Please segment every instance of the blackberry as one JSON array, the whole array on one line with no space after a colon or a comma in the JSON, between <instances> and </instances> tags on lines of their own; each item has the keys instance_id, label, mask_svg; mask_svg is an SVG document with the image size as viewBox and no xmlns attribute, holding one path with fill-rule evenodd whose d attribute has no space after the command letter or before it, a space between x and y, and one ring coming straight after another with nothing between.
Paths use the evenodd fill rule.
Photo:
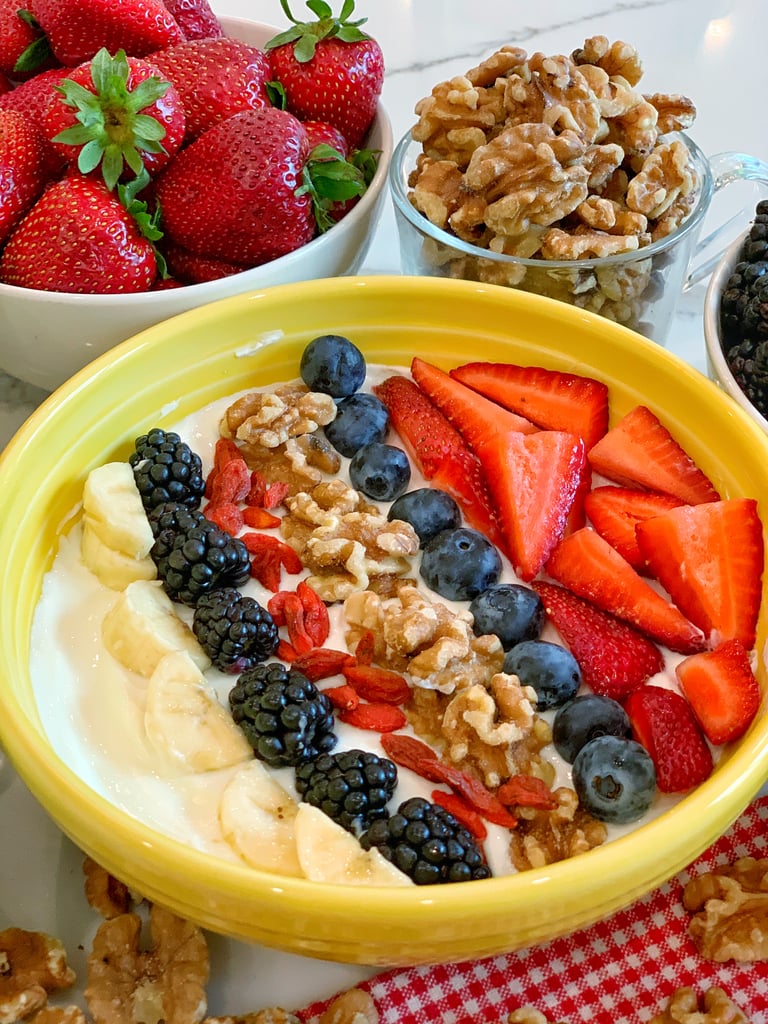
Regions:
<instances>
[{"instance_id":1,"label":"blackberry","mask_svg":"<svg viewBox=\"0 0 768 1024\"><path fill-rule=\"evenodd\" d=\"M175 533L186 533L194 527L206 522L206 518L201 511L188 508L182 504L174 502L166 502L155 507L146 514L154 537L157 538L162 532L170 530Z\"/></svg>"},{"instance_id":2,"label":"blackberry","mask_svg":"<svg viewBox=\"0 0 768 1024\"><path fill-rule=\"evenodd\" d=\"M181 507L159 506L163 510L152 527L158 530L150 553L166 592L174 600L194 607L202 596L218 588L242 586L250 577L250 557L243 542L222 530L199 513L186 511Z\"/></svg>"},{"instance_id":3,"label":"blackberry","mask_svg":"<svg viewBox=\"0 0 768 1024\"><path fill-rule=\"evenodd\" d=\"M303 800L320 809L344 828L353 833L366 828L377 820L387 816L386 805L393 793L397 782L397 767L391 760L356 748L333 754L324 754L296 769L296 787Z\"/></svg>"},{"instance_id":4,"label":"blackberry","mask_svg":"<svg viewBox=\"0 0 768 1024\"><path fill-rule=\"evenodd\" d=\"M194 634L216 667L228 673L239 673L265 660L275 652L279 641L278 630L270 613L252 598L241 594L237 589L226 587L203 595L198 601L195 609L192 626Z\"/></svg>"},{"instance_id":5,"label":"blackberry","mask_svg":"<svg viewBox=\"0 0 768 1024\"><path fill-rule=\"evenodd\" d=\"M487 878L492 875L480 849L472 836L447 810L420 797L413 797L403 802L391 817L374 822L361 836L360 841L364 849L378 848L381 854L412 879L416 885L467 881Z\"/></svg>"},{"instance_id":6,"label":"blackberry","mask_svg":"<svg viewBox=\"0 0 768 1024\"><path fill-rule=\"evenodd\" d=\"M256 757L274 767L298 766L330 751L338 741L333 729L334 722L333 711L329 698L301 673L276 662L256 666L242 673L228 696L234 721L238 724L253 747Z\"/></svg>"},{"instance_id":7,"label":"blackberry","mask_svg":"<svg viewBox=\"0 0 768 1024\"><path fill-rule=\"evenodd\" d=\"M726 358L735 380L750 402L764 417L768 418L768 341L755 342L751 340L746 340L731 347L726 353Z\"/></svg>"},{"instance_id":8,"label":"blackberry","mask_svg":"<svg viewBox=\"0 0 768 1024\"><path fill-rule=\"evenodd\" d=\"M129 459L144 508L148 511L161 504L168 502L176 502L193 509L200 507L205 488L201 459L177 433L164 431L158 427L135 439L135 449Z\"/></svg>"}]
</instances>

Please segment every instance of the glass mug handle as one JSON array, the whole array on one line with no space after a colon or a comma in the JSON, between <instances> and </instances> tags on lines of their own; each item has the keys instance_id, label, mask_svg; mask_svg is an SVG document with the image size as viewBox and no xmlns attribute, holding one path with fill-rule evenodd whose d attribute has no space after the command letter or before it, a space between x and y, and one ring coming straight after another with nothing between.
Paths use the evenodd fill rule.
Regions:
<instances>
[{"instance_id":1,"label":"glass mug handle","mask_svg":"<svg viewBox=\"0 0 768 1024\"><path fill-rule=\"evenodd\" d=\"M721 258L725 250L734 240L726 235L734 225L751 220L751 213L746 216L743 210L730 217L697 243L691 268L685 280L683 290L686 291L708 277ZM756 157L746 154L728 151L717 154L708 159L713 178L713 195L734 182L748 180L760 181L768 188L768 163ZM712 255L706 256L707 251L714 245L716 249Z\"/></svg>"}]
</instances>

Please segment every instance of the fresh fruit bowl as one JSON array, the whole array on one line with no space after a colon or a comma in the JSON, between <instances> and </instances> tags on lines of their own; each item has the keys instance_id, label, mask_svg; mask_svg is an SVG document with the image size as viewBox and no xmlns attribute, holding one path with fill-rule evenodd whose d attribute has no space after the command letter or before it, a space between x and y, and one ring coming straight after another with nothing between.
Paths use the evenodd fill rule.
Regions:
<instances>
[{"instance_id":1,"label":"fresh fruit bowl","mask_svg":"<svg viewBox=\"0 0 768 1024\"><path fill-rule=\"evenodd\" d=\"M253 289L297 281L357 273L364 260L386 196L385 183L392 146L391 124L381 103L365 144L368 148L380 151L377 170L364 196L334 227L301 247L260 266L219 279L178 288L131 294L86 295L31 289L0 283L0 368L28 382L51 391L96 356L135 333L176 314L215 300ZM264 24L226 17L219 19L226 34L260 48L278 29Z\"/></svg>"},{"instance_id":2,"label":"fresh fruit bowl","mask_svg":"<svg viewBox=\"0 0 768 1024\"><path fill-rule=\"evenodd\" d=\"M216 931L326 960L375 964L410 964L470 958L537 944L612 913L669 878L720 835L758 791L768 772L768 720L763 704L747 734L725 751L712 775L676 805L642 827L589 852L545 868L457 885L359 889L283 876L225 861L145 826L96 791L52 750L35 700L29 665L32 622L45 574L52 564L59 537L77 521L86 476L96 465L127 457L135 439L152 425L169 426L208 403L251 386L295 378L306 342L319 335L341 333L354 340L369 362L406 367L415 352L443 368L453 367L479 351L488 360L511 361L588 374L608 384L614 422L641 401L657 414L725 497L753 496L763 511L768 501L768 437L711 382L663 350L615 324L548 299L487 285L422 278L356 277L278 287L226 300L159 324L100 357L51 396L20 430L0 460L0 485L7 501L0 531L0 573L16 583L14 599L0 608L0 629L5 651L0 740L26 784L63 830L92 857L148 897ZM762 604L755 649L762 652L768 635L768 609ZM762 659L756 670L764 694L768 681Z\"/></svg>"}]
</instances>

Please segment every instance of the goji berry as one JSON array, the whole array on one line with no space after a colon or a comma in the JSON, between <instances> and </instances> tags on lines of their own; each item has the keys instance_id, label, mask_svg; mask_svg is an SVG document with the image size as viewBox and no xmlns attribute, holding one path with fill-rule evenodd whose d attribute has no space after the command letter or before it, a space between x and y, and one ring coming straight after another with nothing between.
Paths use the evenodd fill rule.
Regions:
<instances>
[{"instance_id":1,"label":"goji berry","mask_svg":"<svg viewBox=\"0 0 768 1024\"><path fill-rule=\"evenodd\" d=\"M263 501L263 507L266 509L272 509L278 507L285 499L288 495L290 488L288 483L281 481L275 481L267 486Z\"/></svg>"},{"instance_id":2,"label":"goji berry","mask_svg":"<svg viewBox=\"0 0 768 1024\"><path fill-rule=\"evenodd\" d=\"M496 794L503 804L510 807L515 806L531 807L542 810L551 810L558 806L557 800L547 785L540 779L526 774L519 774L511 777L500 786Z\"/></svg>"},{"instance_id":3,"label":"goji berry","mask_svg":"<svg viewBox=\"0 0 768 1024\"><path fill-rule=\"evenodd\" d=\"M444 783L461 796L487 820L511 829L516 827L517 819L513 817L503 803L478 780L457 768L445 764L438 760L424 760L417 771L423 777L431 781Z\"/></svg>"},{"instance_id":4,"label":"goji berry","mask_svg":"<svg viewBox=\"0 0 768 1024\"><path fill-rule=\"evenodd\" d=\"M340 712L339 717L343 719L343 714L353 712L360 704L360 698L354 689L346 683L339 686L323 689L322 692L327 695L334 708Z\"/></svg>"},{"instance_id":5,"label":"goji berry","mask_svg":"<svg viewBox=\"0 0 768 1024\"><path fill-rule=\"evenodd\" d=\"M216 504L233 502L238 503L247 495L250 483L250 473L243 458L240 456L236 458L231 458L217 472L211 488L210 498L211 504Z\"/></svg>"},{"instance_id":6,"label":"goji berry","mask_svg":"<svg viewBox=\"0 0 768 1024\"><path fill-rule=\"evenodd\" d=\"M321 647L328 638L330 630L330 622L327 608L324 601L303 579L298 585L296 591L301 601L304 611L304 625L307 633L313 641L314 646Z\"/></svg>"},{"instance_id":7,"label":"goji berry","mask_svg":"<svg viewBox=\"0 0 768 1024\"><path fill-rule=\"evenodd\" d=\"M441 790L434 790L431 794L432 801L438 804L453 815L461 825L465 827L477 840L482 841L487 838L487 830L480 814L460 796Z\"/></svg>"},{"instance_id":8,"label":"goji berry","mask_svg":"<svg viewBox=\"0 0 768 1024\"><path fill-rule=\"evenodd\" d=\"M338 716L341 721L365 730L383 733L393 732L402 727L406 724L406 718L401 709L390 704L376 703L360 703L356 708L346 711L340 711Z\"/></svg>"},{"instance_id":9,"label":"goji berry","mask_svg":"<svg viewBox=\"0 0 768 1024\"><path fill-rule=\"evenodd\" d=\"M309 652L296 658L293 666L300 671L309 679L314 682L340 674L344 666L355 660L348 652L319 647L315 647Z\"/></svg>"},{"instance_id":10,"label":"goji berry","mask_svg":"<svg viewBox=\"0 0 768 1024\"><path fill-rule=\"evenodd\" d=\"M231 502L210 502L203 508L203 513L208 520L214 523L221 529L236 537L243 526L243 515L239 506Z\"/></svg>"},{"instance_id":11,"label":"goji berry","mask_svg":"<svg viewBox=\"0 0 768 1024\"><path fill-rule=\"evenodd\" d=\"M409 698L411 691L409 684L403 676L394 671L369 665L352 664L343 669L343 673L346 679L364 699L375 702L382 702L392 704L402 704Z\"/></svg>"},{"instance_id":12,"label":"goji berry","mask_svg":"<svg viewBox=\"0 0 768 1024\"><path fill-rule=\"evenodd\" d=\"M267 609L277 627L285 626L286 620L284 606L289 593L288 591L279 590L270 597L267 604Z\"/></svg>"},{"instance_id":13,"label":"goji berry","mask_svg":"<svg viewBox=\"0 0 768 1024\"><path fill-rule=\"evenodd\" d=\"M295 663L298 657L298 654L290 643L284 639L280 639L275 654L281 660L290 663Z\"/></svg>"},{"instance_id":14,"label":"goji berry","mask_svg":"<svg viewBox=\"0 0 768 1024\"><path fill-rule=\"evenodd\" d=\"M371 630L367 630L360 638L355 650L355 656L358 663L362 665L368 665L372 664L375 652L375 638L374 634Z\"/></svg>"},{"instance_id":15,"label":"goji berry","mask_svg":"<svg viewBox=\"0 0 768 1024\"><path fill-rule=\"evenodd\" d=\"M315 646L305 627L304 616L304 610L300 597L295 593L288 593L283 603L283 612L289 640L299 654L306 654Z\"/></svg>"},{"instance_id":16,"label":"goji berry","mask_svg":"<svg viewBox=\"0 0 768 1024\"><path fill-rule=\"evenodd\" d=\"M397 764L421 774L419 769L422 761L427 760L437 760L438 756L436 751L423 741L409 735L393 733L381 737L381 744L387 756Z\"/></svg>"},{"instance_id":17,"label":"goji berry","mask_svg":"<svg viewBox=\"0 0 768 1024\"><path fill-rule=\"evenodd\" d=\"M282 520L265 509L247 505L242 511L242 517L245 525L257 529L268 529L278 527Z\"/></svg>"},{"instance_id":18,"label":"goji berry","mask_svg":"<svg viewBox=\"0 0 768 1024\"><path fill-rule=\"evenodd\" d=\"M264 508L265 497L267 490L267 484L265 478L258 471L254 470L251 473L249 490L244 500L246 505L255 507Z\"/></svg>"},{"instance_id":19,"label":"goji berry","mask_svg":"<svg viewBox=\"0 0 768 1024\"><path fill-rule=\"evenodd\" d=\"M295 551L276 537L257 533L246 533L241 538L249 552L253 557L251 561L251 575L255 578L267 589L275 593L280 590L281 566L290 574L295 574L301 571L303 567L301 561Z\"/></svg>"},{"instance_id":20,"label":"goji berry","mask_svg":"<svg viewBox=\"0 0 768 1024\"><path fill-rule=\"evenodd\" d=\"M250 573L264 588L274 593L280 590L282 564L279 552L275 549L268 549L252 556Z\"/></svg>"},{"instance_id":21,"label":"goji berry","mask_svg":"<svg viewBox=\"0 0 768 1024\"><path fill-rule=\"evenodd\" d=\"M211 498L215 481L221 471L226 464L233 459L242 459L242 454L234 441L228 438L219 438L216 443L214 451L214 455L213 466L206 480L205 498Z\"/></svg>"}]
</instances>

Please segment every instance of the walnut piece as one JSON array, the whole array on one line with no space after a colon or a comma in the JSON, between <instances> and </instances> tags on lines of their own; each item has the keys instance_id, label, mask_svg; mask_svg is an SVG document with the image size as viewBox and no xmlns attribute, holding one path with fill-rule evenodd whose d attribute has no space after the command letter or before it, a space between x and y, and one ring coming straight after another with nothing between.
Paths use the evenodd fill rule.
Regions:
<instances>
[{"instance_id":1,"label":"walnut piece","mask_svg":"<svg viewBox=\"0 0 768 1024\"><path fill-rule=\"evenodd\" d=\"M722 988L712 987L707 990L700 1002L694 989L683 986L674 992L664 1010L650 1020L650 1024L751 1024L748 1019Z\"/></svg>"},{"instance_id":2,"label":"walnut piece","mask_svg":"<svg viewBox=\"0 0 768 1024\"><path fill-rule=\"evenodd\" d=\"M548 811L529 808L515 808L514 812L518 818L518 827L510 835L510 856L515 867L520 871L543 866L572 857L602 844L607 836L606 827L579 807L578 799L574 791L564 786L552 791L559 804L556 808Z\"/></svg>"},{"instance_id":3,"label":"walnut piece","mask_svg":"<svg viewBox=\"0 0 768 1024\"><path fill-rule=\"evenodd\" d=\"M361 989L353 988L335 997L320 1017L319 1024L379 1024L379 1015L372 997Z\"/></svg>"},{"instance_id":4,"label":"walnut piece","mask_svg":"<svg viewBox=\"0 0 768 1024\"><path fill-rule=\"evenodd\" d=\"M265 391L251 392L236 400L225 412L220 429L222 436L272 449L295 437L313 432L332 421L336 415L336 405L329 395L309 391L305 385L287 384Z\"/></svg>"},{"instance_id":5,"label":"walnut piece","mask_svg":"<svg viewBox=\"0 0 768 1024\"><path fill-rule=\"evenodd\" d=\"M0 931L0 1024L15 1024L40 1010L46 1005L48 994L71 987L75 980L75 973L68 965L66 952L61 942L45 933L11 927Z\"/></svg>"},{"instance_id":6,"label":"walnut piece","mask_svg":"<svg viewBox=\"0 0 768 1024\"><path fill-rule=\"evenodd\" d=\"M620 41L612 43L604 35L597 35L587 39L581 48L573 51L572 58L578 66L590 64L598 66L610 76L620 76L633 86L638 84L643 74L642 64L636 49L627 43Z\"/></svg>"},{"instance_id":7,"label":"walnut piece","mask_svg":"<svg viewBox=\"0 0 768 1024\"><path fill-rule=\"evenodd\" d=\"M89 957L85 998L95 1024L195 1024L199 1024L206 1012L206 987L209 975L208 947L201 929L153 904L149 913L150 949L143 949L141 945L142 920L138 914L129 913L104 921L97 931Z\"/></svg>"},{"instance_id":8,"label":"walnut piece","mask_svg":"<svg viewBox=\"0 0 768 1024\"><path fill-rule=\"evenodd\" d=\"M205 1017L204 1024L300 1024L300 1018L280 1007L271 1007L240 1015L212 1017Z\"/></svg>"},{"instance_id":9,"label":"walnut piece","mask_svg":"<svg viewBox=\"0 0 768 1024\"><path fill-rule=\"evenodd\" d=\"M80 1007L73 1005L62 1007L46 1005L29 1019L29 1024L88 1024L86 1016Z\"/></svg>"},{"instance_id":10,"label":"walnut piece","mask_svg":"<svg viewBox=\"0 0 768 1024\"><path fill-rule=\"evenodd\" d=\"M113 876L89 857L86 857L83 864L83 870L85 877L84 891L88 904L106 919L112 918L129 912L134 901L129 888Z\"/></svg>"},{"instance_id":11,"label":"walnut piece","mask_svg":"<svg viewBox=\"0 0 768 1024\"><path fill-rule=\"evenodd\" d=\"M690 880L684 888L683 901L685 908L693 915L689 924L689 931L700 954L707 959L718 962L732 961L749 962L768 959L768 859L742 858L731 864L720 867Z\"/></svg>"}]
</instances>

